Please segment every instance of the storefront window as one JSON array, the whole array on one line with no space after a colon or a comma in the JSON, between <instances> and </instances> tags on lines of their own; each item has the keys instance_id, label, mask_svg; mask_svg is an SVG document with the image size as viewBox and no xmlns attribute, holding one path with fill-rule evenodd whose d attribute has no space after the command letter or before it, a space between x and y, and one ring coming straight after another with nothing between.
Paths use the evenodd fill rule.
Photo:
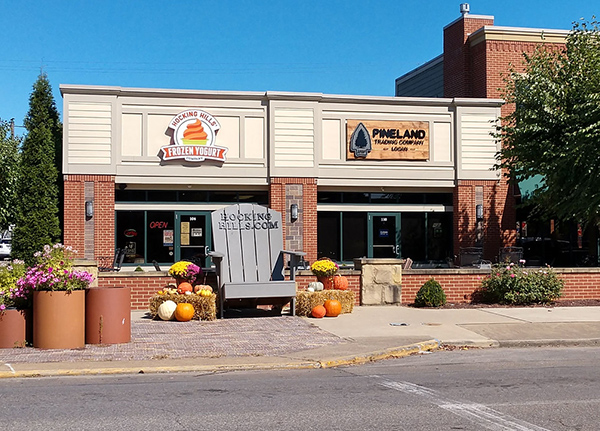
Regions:
<instances>
[{"instance_id":1,"label":"storefront window","mask_svg":"<svg viewBox=\"0 0 600 431\"><path fill-rule=\"evenodd\" d=\"M151 202L175 202L177 199L177 193L173 191L169 190L151 190L147 192L148 196L147 200Z\"/></svg>"},{"instance_id":2,"label":"storefront window","mask_svg":"<svg viewBox=\"0 0 600 431\"><path fill-rule=\"evenodd\" d=\"M367 257L393 257L410 258L416 262L442 264L452 255L452 213L398 212L389 213L381 212L365 212L340 212L320 211L317 218L318 236L318 257L328 257L339 262L352 262L354 258Z\"/></svg>"},{"instance_id":3,"label":"storefront window","mask_svg":"<svg viewBox=\"0 0 600 431\"><path fill-rule=\"evenodd\" d=\"M124 263L143 263L145 259L144 251L145 247L144 243L145 239L145 216L144 211L118 211L116 218L116 248L126 248L126 253Z\"/></svg>"},{"instance_id":4,"label":"storefront window","mask_svg":"<svg viewBox=\"0 0 600 431\"><path fill-rule=\"evenodd\" d=\"M340 216L338 212L319 212L318 215L317 227L318 249L318 258L327 257L333 260L339 261L341 258L340 247L341 243L340 232Z\"/></svg>"},{"instance_id":5,"label":"storefront window","mask_svg":"<svg viewBox=\"0 0 600 431\"><path fill-rule=\"evenodd\" d=\"M347 212L342 214L343 248L342 261L351 261L355 258L367 256L368 243L367 242L367 213Z\"/></svg>"},{"instance_id":6,"label":"storefront window","mask_svg":"<svg viewBox=\"0 0 600 431\"><path fill-rule=\"evenodd\" d=\"M422 261L427 259L426 248L425 225L425 213L402 213L401 218L401 256L404 258L410 258L414 261Z\"/></svg>"},{"instance_id":7,"label":"storefront window","mask_svg":"<svg viewBox=\"0 0 600 431\"><path fill-rule=\"evenodd\" d=\"M162 263L167 262L174 262L174 212L156 211L147 211L147 262L151 262L155 260Z\"/></svg>"}]
</instances>

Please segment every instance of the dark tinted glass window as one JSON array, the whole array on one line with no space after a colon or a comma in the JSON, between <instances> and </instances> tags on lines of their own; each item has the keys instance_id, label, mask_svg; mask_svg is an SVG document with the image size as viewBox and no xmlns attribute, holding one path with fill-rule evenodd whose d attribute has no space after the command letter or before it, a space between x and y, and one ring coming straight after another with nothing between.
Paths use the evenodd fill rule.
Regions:
<instances>
[{"instance_id":1,"label":"dark tinted glass window","mask_svg":"<svg viewBox=\"0 0 600 431\"><path fill-rule=\"evenodd\" d=\"M453 222L451 213L428 213L427 226L428 259L431 260L442 261L453 255L452 244L452 224Z\"/></svg>"},{"instance_id":2,"label":"dark tinted glass window","mask_svg":"<svg viewBox=\"0 0 600 431\"><path fill-rule=\"evenodd\" d=\"M155 260L160 263L169 262L174 262L173 250L174 224L174 212L170 211L147 211L147 262L149 263Z\"/></svg>"},{"instance_id":3,"label":"dark tinted glass window","mask_svg":"<svg viewBox=\"0 0 600 431\"><path fill-rule=\"evenodd\" d=\"M318 257L326 257L338 261L340 260L340 215L336 212L319 212L317 216L318 253Z\"/></svg>"},{"instance_id":4,"label":"dark tinted glass window","mask_svg":"<svg viewBox=\"0 0 600 431\"><path fill-rule=\"evenodd\" d=\"M344 261L351 261L355 258L367 256L367 213L356 213L350 212L348 213L344 213L342 218L343 222L343 255L342 257Z\"/></svg>"},{"instance_id":5,"label":"dark tinted glass window","mask_svg":"<svg viewBox=\"0 0 600 431\"><path fill-rule=\"evenodd\" d=\"M317 199L319 204L320 203L341 203L342 201L342 193L336 192L318 192Z\"/></svg>"},{"instance_id":6,"label":"dark tinted glass window","mask_svg":"<svg viewBox=\"0 0 600 431\"><path fill-rule=\"evenodd\" d=\"M414 261L425 260L426 256L425 219L425 213L401 213L401 257L406 258L410 258Z\"/></svg>"},{"instance_id":7,"label":"dark tinted glass window","mask_svg":"<svg viewBox=\"0 0 600 431\"><path fill-rule=\"evenodd\" d=\"M116 217L116 248L126 248L126 253L124 263L143 263L145 258L144 244L145 232L144 211L118 211Z\"/></svg>"},{"instance_id":8,"label":"dark tinted glass window","mask_svg":"<svg viewBox=\"0 0 600 431\"><path fill-rule=\"evenodd\" d=\"M126 201L146 201L146 191L134 190L123 190L115 189L115 201L119 202Z\"/></svg>"},{"instance_id":9,"label":"dark tinted glass window","mask_svg":"<svg viewBox=\"0 0 600 431\"><path fill-rule=\"evenodd\" d=\"M268 192L239 192L239 203L256 203L262 205L268 205L269 198L268 196Z\"/></svg>"},{"instance_id":10,"label":"dark tinted glass window","mask_svg":"<svg viewBox=\"0 0 600 431\"><path fill-rule=\"evenodd\" d=\"M209 198L211 202L225 202L223 203L232 202L237 202L237 192L235 191L211 191L209 195Z\"/></svg>"},{"instance_id":11,"label":"dark tinted glass window","mask_svg":"<svg viewBox=\"0 0 600 431\"><path fill-rule=\"evenodd\" d=\"M175 202L177 199L177 192L172 190L158 190L154 191L148 191L148 201L153 202Z\"/></svg>"},{"instance_id":12,"label":"dark tinted glass window","mask_svg":"<svg viewBox=\"0 0 600 431\"><path fill-rule=\"evenodd\" d=\"M208 193L204 191L191 190L189 191L179 191L179 200L183 202L206 202L208 199Z\"/></svg>"}]
</instances>

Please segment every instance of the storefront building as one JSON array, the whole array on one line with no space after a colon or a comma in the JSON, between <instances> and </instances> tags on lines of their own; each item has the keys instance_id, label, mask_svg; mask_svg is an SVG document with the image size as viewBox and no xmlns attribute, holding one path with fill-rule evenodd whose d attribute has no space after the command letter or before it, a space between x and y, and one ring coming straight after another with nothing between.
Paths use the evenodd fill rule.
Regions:
<instances>
[{"instance_id":1,"label":"storefront building","mask_svg":"<svg viewBox=\"0 0 600 431\"><path fill-rule=\"evenodd\" d=\"M309 263L322 256L351 264L356 257L403 257L434 266L444 266L453 261L460 247L477 242L475 219L466 223L461 211L473 212L480 205L479 217L486 217L487 247L503 246L501 209L509 198L498 172L492 169L498 144L491 134L503 102L498 99L371 97L302 93L219 92L63 85L64 117L65 243L79 249L85 258L96 259L113 255L115 248L126 248L125 266L166 266L182 259L200 259L212 245L209 219L211 211L236 202L251 202L269 206L283 213L286 249L306 251Z\"/></svg>"}]
</instances>

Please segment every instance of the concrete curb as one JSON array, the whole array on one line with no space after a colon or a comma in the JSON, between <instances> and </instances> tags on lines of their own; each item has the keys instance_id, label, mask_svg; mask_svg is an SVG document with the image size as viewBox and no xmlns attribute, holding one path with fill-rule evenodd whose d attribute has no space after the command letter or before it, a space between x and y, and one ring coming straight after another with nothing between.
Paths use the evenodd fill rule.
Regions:
<instances>
[{"instance_id":1,"label":"concrete curb","mask_svg":"<svg viewBox=\"0 0 600 431\"><path fill-rule=\"evenodd\" d=\"M515 348L520 347L565 347L588 346L596 346L600 345L600 339L596 338L590 339L549 339L527 340L511 340L499 341L499 347Z\"/></svg>"},{"instance_id":2,"label":"concrete curb","mask_svg":"<svg viewBox=\"0 0 600 431\"><path fill-rule=\"evenodd\" d=\"M430 351L438 349L441 344L439 340L430 340L424 342L387 349L383 351L375 352L360 356L352 356L319 361L320 368L332 368L342 366L356 365L388 359L392 359L404 357L426 351Z\"/></svg>"},{"instance_id":3,"label":"concrete curb","mask_svg":"<svg viewBox=\"0 0 600 431\"><path fill-rule=\"evenodd\" d=\"M124 367L107 367L71 369L47 369L25 370L16 370L9 364L4 364L12 370L0 372L0 379L13 378L52 377L100 375L137 374L146 374L190 372L215 373L233 371L278 370L331 368L361 364L388 359L399 358L427 351L431 351L439 348L441 343L437 340L431 340L410 345L392 348L377 352L372 352L361 355L313 361L292 361L276 363L257 363L215 365L163 366L152 366L151 362L148 366Z\"/></svg>"}]
</instances>

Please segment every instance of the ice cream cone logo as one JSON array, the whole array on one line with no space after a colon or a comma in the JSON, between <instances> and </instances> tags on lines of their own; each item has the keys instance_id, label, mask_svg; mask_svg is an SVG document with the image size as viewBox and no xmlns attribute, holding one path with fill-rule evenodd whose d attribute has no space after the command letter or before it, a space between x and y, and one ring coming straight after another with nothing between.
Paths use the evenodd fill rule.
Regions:
<instances>
[{"instance_id":1,"label":"ice cream cone logo","mask_svg":"<svg viewBox=\"0 0 600 431\"><path fill-rule=\"evenodd\" d=\"M208 136L203 127L202 122L197 118L194 123L188 122L186 128L183 132L183 136L182 141L184 145L206 145Z\"/></svg>"},{"instance_id":2,"label":"ice cream cone logo","mask_svg":"<svg viewBox=\"0 0 600 431\"><path fill-rule=\"evenodd\" d=\"M210 114L204 111L195 109L189 109L174 116L168 127L173 130L171 145L161 147L163 160L183 159L187 161L203 161L207 159L224 162L227 148L214 145L220 126L219 122Z\"/></svg>"}]
</instances>

